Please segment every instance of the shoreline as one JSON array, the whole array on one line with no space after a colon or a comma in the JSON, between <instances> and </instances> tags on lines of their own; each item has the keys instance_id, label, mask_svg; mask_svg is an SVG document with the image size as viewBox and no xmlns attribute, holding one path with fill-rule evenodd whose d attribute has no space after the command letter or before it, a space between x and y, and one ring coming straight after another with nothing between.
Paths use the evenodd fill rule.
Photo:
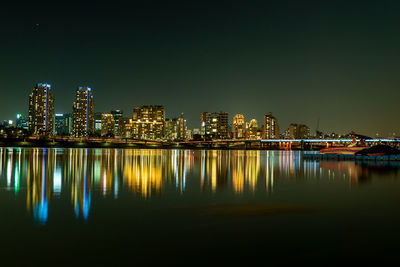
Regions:
<instances>
[{"instance_id":1,"label":"shoreline","mask_svg":"<svg viewBox=\"0 0 400 267\"><path fill-rule=\"evenodd\" d=\"M283 150L281 151L290 150L299 150L303 151L318 150L323 146L304 147L294 146L289 149L285 148L280 148L278 144L267 145L256 142L248 144L233 144L228 142L214 143L210 143L206 144L193 142L185 143L174 143L162 142L146 141L131 143L133 142L109 142L105 140L101 142L97 141L85 140L80 141L60 140L27 139L0 139L0 147L10 147L33 148L104 148L127 149L182 149L205 150Z\"/></svg>"}]
</instances>

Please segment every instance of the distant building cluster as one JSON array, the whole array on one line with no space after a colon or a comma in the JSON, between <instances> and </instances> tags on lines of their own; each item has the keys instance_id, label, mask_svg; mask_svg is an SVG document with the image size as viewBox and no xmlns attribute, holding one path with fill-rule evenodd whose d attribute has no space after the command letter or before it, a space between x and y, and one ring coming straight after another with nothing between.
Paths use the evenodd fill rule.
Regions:
<instances>
[{"instance_id":1,"label":"distant building cluster","mask_svg":"<svg viewBox=\"0 0 400 267\"><path fill-rule=\"evenodd\" d=\"M0 127L0 135L23 136L60 136L81 138L92 137L121 138L128 138L140 140L162 140L175 141L196 140L245 139L249 140L286 138L291 139L305 139L311 136L309 127L303 124L291 123L287 130L281 133L277 118L273 116L271 112L265 115L261 124L255 119L245 120L244 114L236 114L231 125L227 112L201 112L200 117L200 127L189 131L183 113L174 118L166 118L164 105L146 105L134 107L132 117L125 117L123 111L118 109L107 112L94 112L94 96L91 88L86 86L79 86L76 91L71 113L56 113L53 94L51 85L47 83L37 83L29 97L28 117L18 113L16 120L3 121Z\"/></svg>"}]
</instances>

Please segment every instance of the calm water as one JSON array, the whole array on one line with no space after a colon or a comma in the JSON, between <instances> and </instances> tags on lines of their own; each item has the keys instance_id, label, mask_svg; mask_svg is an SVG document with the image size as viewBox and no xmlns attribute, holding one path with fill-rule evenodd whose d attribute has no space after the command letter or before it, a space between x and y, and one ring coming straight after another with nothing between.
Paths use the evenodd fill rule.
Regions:
<instances>
[{"instance_id":1,"label":"calm water","mask_svg":"<svg viewBox=\"0 0 400 267\"><path fill-rule=\"evenodd\" d=\"M251 264L262 261L263 265L308 262L318 264L355 262L360 263L388 263L396 258L400 247L400 201L399 163L373 163L302 160L302 152L288 151L223 151L96 149L42 149L0 148L0 255L3 266L24 265L30 266L85 265L141 265L146 264L183 265L229 263Z\"/></svg>"}]
</instances>

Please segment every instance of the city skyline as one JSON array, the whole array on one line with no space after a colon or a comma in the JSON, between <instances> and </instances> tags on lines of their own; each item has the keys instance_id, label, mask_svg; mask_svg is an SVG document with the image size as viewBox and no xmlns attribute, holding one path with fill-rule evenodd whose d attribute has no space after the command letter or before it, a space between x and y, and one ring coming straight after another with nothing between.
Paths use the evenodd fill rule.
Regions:
<instances>
[{"instance_id":1,"label":"city skyline","mask_svg":"<svg viewBox=\"0 0 400 267\"><path fill-rule=\"evenodd\" d=\"M174 117L183 112L190 128L196 128L200 113L206 110L225 111L232 115L238 113L261 122L266 112L273 112L285 128L293 122L307 125L314 131L319 119L319 128L324 132L346 132L357 131L367 135L375 135L377 131L382 136L400 132L397 112L399 59L400 55L397 48L400 44L399 33L400 19L397 15L400 3L393 1L365 1L361 4L349 1L322 2L314 1L303 3L288 1L284 3L224 1L215 2L207 1L184 3L151 2L137 3L133 7L112 5L107 6L87 4L58 6L35 3L20 5L6 3L0 30L5 41L0 44L0 50L5 51L0 68L3 74L1 86L8 98L0 107L0 120L11 118L25 109L22 99L29 93L32 84L43 80L52 84L57 103L56 113L68 113L73 96L70 91L80 85L91 86L96 92L96 111L121 109L128 113L133 106L152 104L164 105L167 109L166 117ZM41 12L47 16L38 16Z\"/></svg>"},{"instance_id":2,"label":"city skyline","mask_svg":"<svg viewBox=\"0 0 400 267\"><path fill-rule=\"evenodd\" d=\"M15 126L22 129L21 123L24 117L29 120L29 130L31 134L38 135L45 132L56 135L59 134L56 127L58 122L59 127L64 127L61 131L65 136L65 129L72 126L72 130L68 135L79 137L89 137L96 133L102 136L121 136L118 128L119 118L124 118L124 124L132 124L128 128L133 132L128 134L124 131L122 136L128 137L135 136L140 139L154 139L156 138L143 138L148 135L152 137L151 128L147 129L148 133L144 135L135 133L137 131L142 131L138 127L142 127L142 124L137 124L136 129L132 126L134 122L128 118L133 117L134 121L138 109L149 107L162 108L162 117L156 120L162 123L157 139L166 138L165 127L172 127L176 130L178 126L167 125L169 123L180 119L184 120L184 125L177 135L181 137L180 140L186 139L186 130L190 130L190 137L192 129L199 130L202 136L209 135L215 138L211 132L210 128L215 128L212 132L218 132L222 131L222 139L230 138L247 139L274 139L284 137L284 138L299 139L322 135L346 135L354 131L346 133L330 132L323 132L319 126L319 117L317 122L317 126L313 132L308 125L292 121L287 128L283 127L281 132L282 125L279 124L277 119L269 112L263 116L262 124L260 128L256 118L245 118L244 114L237 113L234 115L223 111L208 113L210 112L202 112L200 116L200 124L194 126L191 130L186 126L191 124L185 120L183 111L179 116L166 116L165 107L162 105L150 105L134 106L132 116L119 109L114 109L109 112L101 111L103 112L95 111L94 99L92 88L87 86L77 86L75 99L72 105L72 112L59 113L55 110L53 90L53 86L45 82L35 84L33 91L29 96L29 102L28 115L25 117L23 112L16 115L17 120L3 120L3 122L9 121L9 126ZM215 122L219 121L219 114L224 114L223 125L220 130L220 126L211 127L212 122L207 122L207 132L205 123L207 116L215 117ZM236 124L238 115L242 121L245 133L245 137L238 137ZM110 127L111 121L104 123L104 116L111 117L114 129L111 133L109 129L105 131L104 128ZM384 136L377 133L369 136L373 137L385 137L389 138L396 137L395 131ZM52 131L46 129L50 127L46 124L53 125ZM70 122L66 116L72 119ZM36 121L39 117L39 125ZM172 131L169 135L173 137ZM41 111L34 111L39 108ZM96 114L101 117L96 118ZM50 115L47 114L49 109ZM184 133L182 136L182 128Z\"/></svg>"}]
</instances>

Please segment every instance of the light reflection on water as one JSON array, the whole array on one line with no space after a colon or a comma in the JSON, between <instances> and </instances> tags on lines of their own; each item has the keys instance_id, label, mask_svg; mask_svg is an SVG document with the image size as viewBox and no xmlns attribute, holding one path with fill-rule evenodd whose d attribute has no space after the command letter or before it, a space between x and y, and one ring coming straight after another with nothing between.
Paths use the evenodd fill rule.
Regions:
<instances>
[{"instance_id":1,"label":"light reflection on water","mask_svg":"<svg viewBox=\"0 0 400 267\"><path fill-rule=\"evenodd\" d=\"M227 190L237 195L260 192L271 194L279 193L275 189L281 180L310 179L341 179L351 186L357 185L361 181L367 180L371 172L394 169L397 177L398 162L361 163L352 161L307 161L302 159L302 152L294 151L239 151L208 150L196 151L188 150L128 149L42 149L0 148L0 188L19 194L26 194L26 209L32 214L35 221L40 224L46 224L49 214L49 207L53 198L68 193L73 207L76 218L89 219L93 193L118 198L122 190L126 190L143 199L148 199L157 195L161 197L166 187L171 187L179 194L188 194L195 191L217 194L219 190ZM189 186L189 176L192 181Z\"/></svg>"}]
</instances>

